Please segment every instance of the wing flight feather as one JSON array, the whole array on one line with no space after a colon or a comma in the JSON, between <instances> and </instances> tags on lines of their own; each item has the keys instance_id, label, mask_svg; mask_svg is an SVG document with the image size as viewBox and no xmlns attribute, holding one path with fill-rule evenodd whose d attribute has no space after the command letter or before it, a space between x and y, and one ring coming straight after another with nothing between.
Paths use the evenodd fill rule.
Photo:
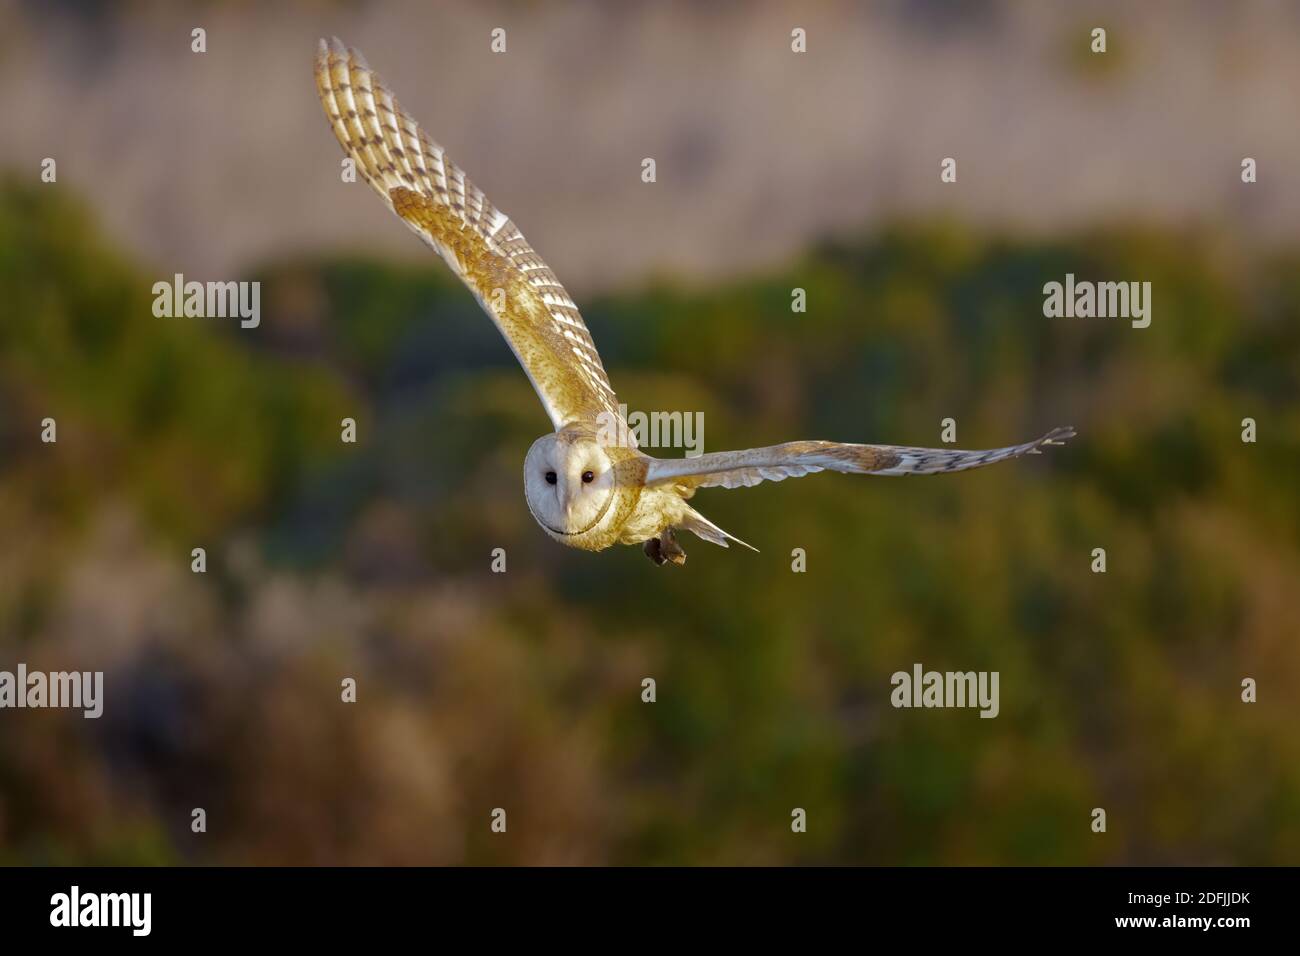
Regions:
<instances>
[{"instance_id":1,"label":"wing flight feather","mask_svg":"<svg viewBox=\"0 0 1300 956\"><path fill-rule=\"evenodd\" d=\"M981 467L1005 460L1039 452L1042 447L1062 444L1075 433L1069 427L1055 429L1038 439L1018 445L986 450L937 449L902 446L850 444L821 441L797 441L763 448L706 454L693 458L652 460L645 479L647 485L674 484L687 495L702 487L749 487L764 481L777 481L824 471L885 476L952 472Z\"/></svg>"},{"instance_id":2,"label":"wing flight feather","mask_svg":"<svg viewBox=\"0 0 1300 956\"><path fill-rule=\"evenodd\" d=\"M335 40L320 42L314 70L318 92L333 133L364 179L396 215L442 257L468 287L503 334L524 369L556 430L571 421L590 421L603 412L618 414L618 402L591 336L573 300L509 218L499 211L398 103L379 76L370 69L360 53Z\"/></svg>"}]
</instances>

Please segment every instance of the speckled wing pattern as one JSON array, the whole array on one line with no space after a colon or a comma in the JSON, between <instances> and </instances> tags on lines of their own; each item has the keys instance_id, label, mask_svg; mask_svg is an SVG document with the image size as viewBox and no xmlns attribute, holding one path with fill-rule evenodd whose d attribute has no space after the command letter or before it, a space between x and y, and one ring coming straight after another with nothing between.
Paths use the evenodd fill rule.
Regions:
<instances>
[{"instance_id":1,"label":"speckled wing pattern","mask_svg":"<svg viewBox=\"0 0 1300 956\"><path fill-rule=\"evenodd\" d=\"M798 441L763 448L706 454L693 458L652 460L645 479L647 485L673 484L687 497L700 487L748 487L764 481L777 481L824 471L882 476L955 472L980 467L1004 460L1037 453L1042 446L1061 444L1074 435L1073 428L1056 428L1039 439L1019 445L979 451L882 445L847 444L822 441Z\"/></svg>"},{"instance_id":2,"label":"speckled wing pattern","mask_svg":"<svg viewBox=\"0 0 1300 956\"><path fill-rule=\"evenodd\" d=\"M591 336L573 300L509 218L498 210L403 109L360 54L336 40L320 42L314 72L320 99L335 136L362 176L394 213L441 256L470 289L498 327L523 366L556 430L571 421L593 421L602 411L618 415L618 403Z\"/></svg>"}]
</instances>

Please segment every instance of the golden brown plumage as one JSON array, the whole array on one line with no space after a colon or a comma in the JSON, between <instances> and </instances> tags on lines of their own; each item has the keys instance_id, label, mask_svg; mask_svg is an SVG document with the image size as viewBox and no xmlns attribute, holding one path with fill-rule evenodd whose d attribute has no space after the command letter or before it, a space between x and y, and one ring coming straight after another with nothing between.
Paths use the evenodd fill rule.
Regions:
<instances>
[{"instance_id":1,"label":"golden brown plumage","mask_svg":"<svg viewBox=\"0 0 1300 956\"><path fill-rule=\"evenodd\" d=\"M335 41L321 41L314 68L318 92L335 136L364 179L396 215L440 255L473 292L512 347L557 429L572 420L591 420L602 411L617 415L618 403L592 339L573 300L509 218L500 212L401 107L361 55Z\"/></svg>"}]
</instances>

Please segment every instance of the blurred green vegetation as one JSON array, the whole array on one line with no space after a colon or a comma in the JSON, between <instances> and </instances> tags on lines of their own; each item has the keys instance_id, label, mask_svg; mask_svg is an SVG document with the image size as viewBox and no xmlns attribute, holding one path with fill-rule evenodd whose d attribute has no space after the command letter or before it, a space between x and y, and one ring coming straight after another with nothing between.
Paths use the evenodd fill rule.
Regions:
<instances>
[{"instance_id":1,"label":"blurred green vegetation","mask_svg":"<svg viewBox=\"0 0 1300 956\"><path fill-rule=\"evenodd\" d=\"M688 566L656 569L633 547L594 555L562 549L536 529L522 500L522 454L548 423L498 333L437 260L417 269L355 259L275 262L262 269L262 324L152 316L149 271L118 256L81 207L53 189L0 187L0 667L105 669L107 705L100 721L51 710L0 712L0 862L163 863L1294 863L1300 860L1300 657L1295 583L1300 580L1300 258L1131 226L1050 242L983 236L951 223L906 224L858 241L827 244L779 271L700 288L663 283L589 303L584 311L621 397L632 409L703 410L708 450L810 438L936 445L941 418L956 418L960 447L997 447L1073 423L1080 437L1050 455L957 476L871 480L834 475L696 496L695 505L762 554L686 540ZM1064 277L1151 280L1155 320L1145 331L1119 320L1043 319L1041 287ZM1001 714L890 708L890 675L919 661L929 668L1001 672ZM491 808L508 809L508 835L488 832ZM358 445L338 441L343 415L359 421ZM343 676L358 678L358 703L338 702ZM208 574L189 573L194 546L208 549ZM43 417L58 419L58 444L40 444ZM1245 676L1259 680L1259 703L1239 702ZM790 833L791 808L808 810L808 833ZM791 288L807 289L808 313L790 313ZM1090 832L1092 807L1108 810L1108 833ZM190 833L190 808L202 806L209 832ZM507 549L508 573L490 573L494 547ZM1094 547L1108 551L1108 573L1090 573ZM1240 441L1245 416L1258 421L1259 443ZM657 703L640 702L643 677L657 679ZM807 549L808 573L791 573L794 547Z\"/></svg>"}]
</instances>

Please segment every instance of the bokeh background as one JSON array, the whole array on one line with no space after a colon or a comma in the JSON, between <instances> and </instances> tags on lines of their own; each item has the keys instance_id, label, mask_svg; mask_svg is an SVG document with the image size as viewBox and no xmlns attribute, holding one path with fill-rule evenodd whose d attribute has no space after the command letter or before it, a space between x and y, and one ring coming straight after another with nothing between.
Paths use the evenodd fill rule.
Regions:
<instances>
[{"instance_id":1,"label":"bokeh background","mask_svg":"<svg viewBox=\"0 0 1300 956\"><path fill-rule=\"evenodd\" d=\"M0 863L502 864L1294 864L1300 861L1300 494L1300 133L1300 5L1293 3L391 3L0 3L0 668L105 670L105 714L0 710ZM686 569L655 568L632 547L594 555L561 549L534 526L521 495L521 457L547 423L514 359L470 297L361 185L346 185L310 77L316 37L335 33L362 49L415 115L517 223L578 298L621 398L633 408L703 410L710 451L806 437L932 445L950 415L963 447L997 447L1073 423L1080 437L1049 456L958 476L901 480L825 476L696 497L701 510L762 554L690 543ZM928 668L1001 672L1001 716L891 708L889 675L920 661ZM262 281L262 325L153 317L151 285L179 271L189 279ZM1154 322L1043 318L1042 285L1064 277L1153 282ZM1089 53L1091 27L1108 28L1108 54ZM341 417L360 422L359 444L339 442ZM942 157L958 158L958 183L938 182ZM489 833L491 808L508 810L508 834ZM808 30L808 54L789 52L792 27ZM341 678L358 679L358 703L340 703ZM1240 182L1243 156L1258 160L1259 183ZM808 313L790 313L791 288L807 289ZM38 440L45 416L58 419L58 444ZM1259 703L1240 702L1242 678L1259 681ZM808 833L790 832L791 808L808 810ZM57 159L58 183L39 182L42 158ZM658 183L639 181L644 156L657 158ZM1092 807L1108 810L1108 833L1090 831ZM195 546L208 549L208 573L190 573ZM206 28L208 53L189 51L193 27ZM508 53L489 52L495 26L507 29ZM191 808L207 810L208 832L190 832ZM1108 550L1107 574L1090 572L1094 547ZM658 681L657 703L640 702L645 676ZM791 573L794 547L807 549L808 572ZM490 572L495 547L507 549L507 574ZM1240 441L1246 416L1258 421L1258 443Z\"/></svg>"}]
</instances>

